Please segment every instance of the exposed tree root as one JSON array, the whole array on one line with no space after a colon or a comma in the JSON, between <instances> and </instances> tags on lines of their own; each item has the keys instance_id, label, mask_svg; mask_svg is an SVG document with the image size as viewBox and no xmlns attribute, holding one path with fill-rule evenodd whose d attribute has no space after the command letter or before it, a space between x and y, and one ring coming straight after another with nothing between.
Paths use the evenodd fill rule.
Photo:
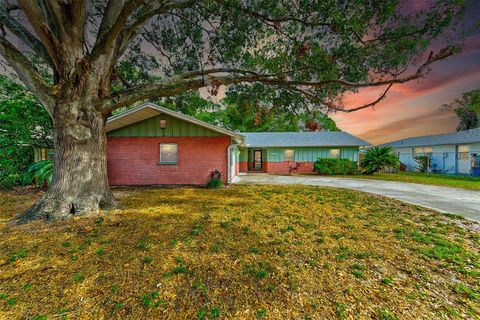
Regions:
<instances>
[{"instance_id":1,"label":"exposed tree root","mask_svg":"<svg viewBox=\"0 0 480 320\"><path fill-rule=\"evenodd\" d=\"M50 222L69 219L78 216L97 215L101 209L113 209L117 207L118 203L110 190L106 191L103 195L97 194L82 196L64 196L60 195L53 190L49 190L30 208L26 211L18 215L12 219L11 224L18 225L28 223L36 220L40 220L46 222Z\"/></svg>"}]
</instances>

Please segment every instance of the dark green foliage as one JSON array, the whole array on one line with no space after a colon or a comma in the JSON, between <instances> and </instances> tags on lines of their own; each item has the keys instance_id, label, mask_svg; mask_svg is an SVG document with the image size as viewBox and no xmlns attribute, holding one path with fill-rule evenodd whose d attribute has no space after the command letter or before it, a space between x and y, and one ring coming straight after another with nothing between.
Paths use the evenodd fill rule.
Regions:
<instances>
[{"instance_id":1,"label":"dark green foliage","mask_svg":"<svg viewBox=\"0 0 480 320\"><path fill-rule=\"evenodd\" d=\"M456 129L457 131L461 131L478 128L480 127L480 89L476 89L468 92L463 93L462 97L455 99L452 103L443 105L442 109L454 112L457 116L459 120L459 124Z\"/></svg>"},{"instance_id":2,"label":"dark green foliage","mask_svg":"<svg viewBox=\"0 0 480 320\"><path fill-rule=\"evenodd\" d=\"M164 302L163 300L159 298L159 293L156 291L152 291L154 292L149 292L142 295L141 299L144 306L144 307L149 308L156 308L161 305L165 303Z\"/></svg>"},{"instance_id":3,"label":"dark green foliage","mask_svg":"<svg viewBox=\"0 0 480 320\"><path fill-rule=\"evenodd\" d=\"M136 246L138 249L146 251L149 250L150 246L146 240L144 239L140 239Z\"/></svg>"},{"instance_id":4,"label":"dark green foliage","mask_svg":"<svg viewBox=\"0 0 480 320\"><path fill-rule=\"evenodd\" d=\"M76 282L82 282L85 278L85 277L83 273L78 273L73 276L73 280Z\"/></svg>"},{"instance_id":5,"label":"dark green foliage","mask_svg":"<svg viewBox=\"0 0 480 320\"><path fill-rule=\"evenodd\" d=\"M317 173L321 175L351 175L358 174L358 167L357 163L348 159L318 159L314 164L314 168Z\"/></svg>"},{"instance_id":6,"label":"dark green foliage","mask_svg":"<svg viewBox=\"0 0 480 320\"><path fill-rule=\"evenodd\" d=\"M377 312L377 319L382 320L398 320L398 318L392 314L392 313L387 310L383 309L379 309Z\"/></svg>"},{"instance_id":7,"label":"dark green foliage","mask_svg":"<svg viewBox=\"0 0 480 320\"><path fill-rule=\"evenodd\" d=\"M473 289L468 287L462 283L458 283L453 286L453 291L462 295L471 300L476 301L480 300L480 289Z\"/></svg>"},{"instance_id":8,"label":"dark green foliage","mask_svg":"<svg viewBox=\"0 0 480 320\"><path fill-rule=\"evenodd\" d=\"M362 271L358 270L352 270L352 275L353 275L357 278L364 278L364 273Z\"/></svg>"},{"instance_id":9,"label":"dark green foliage","mask_svg":"<svg viewBox=\"0 0 480 320\"><path fill-rule=\"evenodd\" d=\"M429 170L430 166L430 157L427 155L418 155L420 156L415 156L414 159L417 164L417 167L418 171L426 173Z\"/></svg>"},{"instance_id":10,"label":"dark green foliage","mask_svg":"<svg viewBox=\"0 0 480 320\"><path fill-rule=\"evenodd\" d=\"M176 95L152 100L161 105L227 128L240 131L269 131L338 130L334 122L327 115L335 99L348 92L356 91L356 87L339 85L338 80L359 83L369 82L378 79L389 79L400 70L410 70L409 65L436 39L453 26L462 15L463 3L442 1L409 14L402 10L401 2L394 0L376 2L362 2L310 1L297 2L287 1L206 1L202 3L193 2L185 9L179 9L175 19L162 14L153 18L151 25L146 25L142 33L144 38L133 42L126 54L117 64L117 76L114 81L114 91L137 85L161 80L162 75L169 78L186 72L208 70L217 66L247 71L232 74L232 78L244 75L271 75L272 80L309 81L325 81L324 85L307 89L299 85L287 85L263 82L235 84L226 88L220 87L213 80L208 87L208 93L222 102L224 108L212 100L203 99L196 90L181 92ZM157 50L146 51L140 42L147 39Z\"/></svg>"},{"instance_id":11,"label":"dark green foliage","mask_svg":"<svg viewBox=\"0 0 480 320\"><path fill-rule=\"evenodd\" d=\"M211 178L207 184L207 188L213 189L217 189L222 187L223 185L223 183L220 178Z\"/></svg>"},{"instance_id":12,"label":"dark green foliage","mask_svg":"<svg viewBox=\"0 0 480 320\"><path fill-rule=\"evenodd\" d=\"M257 310L255 313L256 318L258 319L265 318L267 314L267 311L263 308L264 309Z\"/></svg>"},{"instance_id":13,"label":"dark green foliage","mask_svg":"<svg viewBox=\"0 0 480 320\"><path fill-rule=\"evenodd\" d=\"M151 264L153 262L153 258L149 256L145 257L141 260L143 264Z\"/></svg>"},{"instance_id":14,"label":"dark green foliage","mask_svg":"<svg viewBox=\"0 0 480 320\"><path fill-rule=\"evenodd\" d=\"M22 249L19 250L13 255L8 258L7 263L11 263L19 259L24 258L28 255L27 254L26 250L22 248Z\"/></svg>"},{"instance_id":15,"label":"dark green foliage","mask_svg":"<svg viewBox=\"0 0 480 320\"><path fill-rule=\"evenodd\" d=\"M243 273L246 275L252 275L255 277L260 279L265 278L269 276L271 272L271 267L268 263L264 262L261 262L257 264L259 265L249 264L244 267Z\"/></svg>"},{"instance_id":16,"label":"dark green foliage","mask_svg":"<svg viewBox=\"0 0 480 320\"><path fill-rule=\"evenodd\" d=\"M36 162L35 162L28 166L28 167L24 173L23 180L23 184L29 184L34 183L38 186L46 185L50 185L52 181L53 171L53 161L48 159Z\"/></svg>"},{"instance_id":17,"label":"dark green foliage","mask_svg":"<svg viewBox=\"0 0 480 320\"><path fill-rule=\"evenodd\" d=\"M313 131L321 129L327 131L339 131L334 121L325 114L318 111L312 112L308 112L305 110L298 112L304 108L303 102L299 95L286 91L282 91L275 88L269 87L259 84L255 84L248 86L233 86L227 91L226 96L222 101L225 105L225 108L217 110L217 116L220 124L231 130L243 132L258 132Z\"/></svg>"},{"instance_id":18,"label":"dark green foliage","mask_svg":"<svg viewBox=\"0 0 480 320\"><path fill-rule=\"evenodd\" d=\"M374 147L369 149L361 161L361 168L365 174L371 174L379 172L383 170L388 167L398 169L400 165L400 162L397 156L393 153L393 149L387 146L385 147Z\"/></svg>"},{"instance_id":19,"label":"dark green foliage","mask_svg":"<svg viewBox=\"0 0 480 320\"><path fill-rule=\"evenodd\" d=\"M392 277L388 276L390 277L386 277L381 279L381 283L384 285L392 285L393 281Z\"/></svg>"},{"instance_id":20,"label":"dark green foliage","mask_svg":"<svg viewBox=\"0 0 480 320\"><path fill-rule=\"evenodd\" d=\"M22 181L24 171L33 160L33 147L52 147L52 129L50 116L42 107L36 98L23 86L16 83L11 79L3 75L0 75L0 157L0 188L8 188L20 184Z\"/></svg>"}]
</instances>

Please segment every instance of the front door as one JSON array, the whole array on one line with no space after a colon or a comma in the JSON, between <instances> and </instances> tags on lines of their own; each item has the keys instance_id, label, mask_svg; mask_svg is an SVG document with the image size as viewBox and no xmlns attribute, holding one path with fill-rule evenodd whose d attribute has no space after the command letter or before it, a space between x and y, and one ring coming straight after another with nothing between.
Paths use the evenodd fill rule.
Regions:
<instances>
[{"instance_id":1,"label":"front door","mask_svg":"<svg viewBox=\"0 0 480 320\"><path fill-rule=\"evenodd\" d=\"M253 159L253 169L254 171L261 170L263 169L262 154L263 153L262 150L254 150Z\"/></svg>"}]
</instances>

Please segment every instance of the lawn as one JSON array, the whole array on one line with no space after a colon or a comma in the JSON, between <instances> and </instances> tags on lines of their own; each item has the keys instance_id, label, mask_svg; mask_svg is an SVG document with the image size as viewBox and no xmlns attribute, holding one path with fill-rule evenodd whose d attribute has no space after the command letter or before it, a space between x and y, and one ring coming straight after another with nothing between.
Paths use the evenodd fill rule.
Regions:
<instances>
[{"instance_id":1,"label":"lawn","mask_svg":"<svg viewBox=\"0 0 480 320\"><path fill-rule=\"evenodd\" d=\"M478 224L393 200L352 191L308 186L271 186L240 185L218 190L187 188L119 188L114 191L123 208L94 218L80 218L47 226L37 223L19 227L8 227L5 222L16 212L26 208L41 194L0 192L0 319L75 319L79 318L158 319L454 319L471 319L480 317L480 238Z\"/></svg>"},{"instance_id":2,"label":"lawn","mask_svg":"<svg viewBox=\"0 0 480 320\"><path fill-rule=\"evenodd\" d=\"M415 183L423 184L444 186L469 189L474 190L480 190L480 177L465 176L436 174L415 172L401 172L393 174L379 174L365 175L343 176L341 177L355 178L368 179L392 181Z\"/></svg>"}]
</instances>

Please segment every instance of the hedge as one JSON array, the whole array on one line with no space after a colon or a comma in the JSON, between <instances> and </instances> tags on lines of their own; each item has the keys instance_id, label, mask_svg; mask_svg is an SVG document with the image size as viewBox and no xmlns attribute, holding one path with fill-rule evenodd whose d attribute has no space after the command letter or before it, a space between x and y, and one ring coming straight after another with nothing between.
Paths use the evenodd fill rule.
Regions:
<instances>
[{"instance_id":1,"label":"hedge","mask_svg":"<svg viewBox=\"0 0 480 320\"><path fill-rule=\"evenodd\" d=\"M359 174L358 166L357 163L348 159L332 159L329 158L325 159L318 159L314 164L314 169L318 174L323 175L350 175Z\"/></svg>"}]
</instances>

